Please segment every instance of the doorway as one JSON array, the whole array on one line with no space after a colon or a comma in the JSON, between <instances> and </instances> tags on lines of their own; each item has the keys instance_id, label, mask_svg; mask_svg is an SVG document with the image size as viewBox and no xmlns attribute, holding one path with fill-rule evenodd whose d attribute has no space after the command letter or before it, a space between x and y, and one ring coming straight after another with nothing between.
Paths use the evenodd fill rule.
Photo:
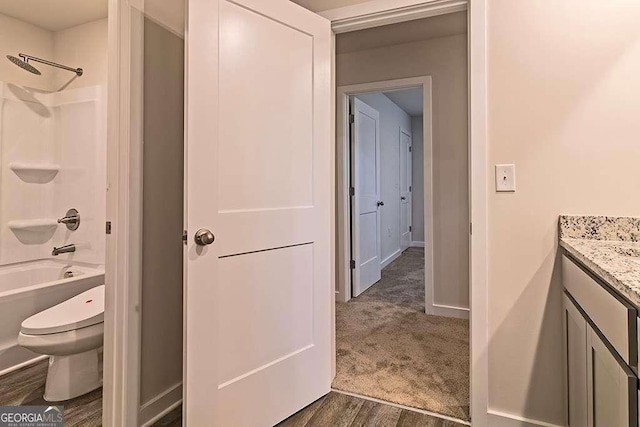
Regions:
<instances>
[{"instance_id":1,"label":"doorway","mask_svg":"<svg viewBox=\"0 0 640 427\"><path fill-rule=\"evenodd\" d=\"M469 262L468 251L469 214L467 113L466 12L458 13L355 32L346 39L337 38L337 137L338 227L336 307L336 377L332 385L336 390L400 405L463 422L470 422L469 313ZM390 187L393 191L384 196L381 189L376 203L380 226L378 232L380 280L373 283L360 270L374 258L362 256L371 253L376 240L362 234L366 228L360 226L362 214L372 215L373 207L365 205L374 195L361 192L372 186L374 174L369 174L369 182L361 183L375 164L361 147L374 147L375 143L357 142L373 132L361 132L358 104L363 102L379 113L379 124L382 129L384 103L395 105L396 109L403 110L403 95L422 93L421 105L425 111L414 112L409 127L394 123L395 134L392 138L381 129L373 133L382 140L378 162L395 164L395 178ZM399 40L405 36L436 26L449 29L435 38ZM380 173L380 187L385 188L385 173ZM423 77L401 77L422 72ZM445 50L452 56L437 58ZM385 238L394 245L385 249ZM384 146L391 143L393 147L385 153Z\"/></svg>"}]
</instances>

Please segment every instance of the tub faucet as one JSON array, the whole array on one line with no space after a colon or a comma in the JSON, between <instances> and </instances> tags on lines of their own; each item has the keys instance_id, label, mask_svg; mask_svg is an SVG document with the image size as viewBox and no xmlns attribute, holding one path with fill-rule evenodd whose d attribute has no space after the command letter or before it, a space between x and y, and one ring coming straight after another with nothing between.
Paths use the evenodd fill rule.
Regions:
<instances>
[{"instance_id":1,"label":"tub faucet","mask_svg":"<svg viewBox=\"0 0 640 427\"><path fill-rule=\"evenodd\" d=\"M63 253L68 253L75 252L76 248L74 244L70 244L64 246L58 247L54 247L52 252L52 256L56 256Z\"/></svg>"}]
</instances>

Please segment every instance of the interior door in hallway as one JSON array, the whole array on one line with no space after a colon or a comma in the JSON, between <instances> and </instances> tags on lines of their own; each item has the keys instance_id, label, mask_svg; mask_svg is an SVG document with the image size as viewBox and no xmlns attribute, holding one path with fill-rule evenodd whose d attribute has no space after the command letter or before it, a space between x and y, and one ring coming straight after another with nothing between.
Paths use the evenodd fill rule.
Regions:
<instances>
[{"instance_id":1,"label":"interior door in hallway","mask_svg":"<svg viewBox=\"0 0 640 427\"><path fill-rule=\"evenodd\" d=\"M399 167L400 173L400 177L399 181L400 185L400 242L401 251L405 250L411 245L412 223L411 219L412 205L412 199L411 195L412 185L412 135L407 131L400 128L400 163Z\"/></svg>"},{"instance_id":2,"label":"interior door in hallway","mask_svg":"<svg viewBox=\"0 0 640 427\"><path fill-rule=\"evenodd\" d=\"M331 242L333 234L331 140L331 33L329 21L287 0L188 0L187 62L186 223L188 238L185 244L185 374L184 387L186 426L267 426L276 424L329 392L331 379L331 319L332 273Z\"/></svg>"},{"instance_id":3,"label":"interior door in hallway","mask_svg":"<svg viewBox=\"0 0 640 427\"><path fill-rule=\"evenodd\" d=\"M352 158L351 179L352 185L355 189L352 199L352 257L355 261L353 276L352 297L357 296L381 279L380 230L380 208L385 204L380 198L380 149L379 112L357 98L351 98L351 110L353 117L351 130L352 140Z\"/></svg>"}]
</instances>

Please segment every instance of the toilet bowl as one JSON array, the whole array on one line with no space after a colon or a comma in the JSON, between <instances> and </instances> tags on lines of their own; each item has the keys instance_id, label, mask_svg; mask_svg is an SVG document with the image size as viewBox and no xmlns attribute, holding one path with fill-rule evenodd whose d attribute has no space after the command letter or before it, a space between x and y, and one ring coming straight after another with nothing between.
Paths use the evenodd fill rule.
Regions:
<instances>
[{"instance_id":1,"label":"toilet bowl","mask_svg":"<svg viewBox=\"0 0 640 427\"><path fill-rule=\"evenodd\" d=\"M72 298L32 316L22 322L18 342L21 346L34 352L49 356L49 364L45 388L44 399L51 402L63 401L80 396L102 386L101 363L98 351L103 346L104 292L106 286L102 285L84 292Z\"/></svg>"}]
</instances>

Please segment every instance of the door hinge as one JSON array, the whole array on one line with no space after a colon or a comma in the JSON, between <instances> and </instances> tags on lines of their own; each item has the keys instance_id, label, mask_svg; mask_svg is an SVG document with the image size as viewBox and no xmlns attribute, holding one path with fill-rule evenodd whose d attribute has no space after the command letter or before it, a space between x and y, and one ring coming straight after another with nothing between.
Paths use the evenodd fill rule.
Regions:
<instances>
[{"instance_id":1,"label":"door hinge","mask_svg":"<svg viewBox=\"0 0 640 427\"><path fill-rule=\"evenodd\" d=\"M413 191L412 190L412 186L409 186L409 192Z\"/></svg>"},{"instance_id":2,"label":"door hinge","mask_svg":"<svg viewBox=\"0 0 640 427\"><path fill-rule=\"evenodd\" d=\"M409 226L409 232L413 231L412 230L412 226Z\"/></svg>"},{"instance_id":3,"label":"door hinge","mask_svg":"<svg viewBox=\"0 0 640 427\"><path fill-rule=\"evenodd\" d=\"M352 114L350 114L349 117L349 122L350 124L354 123L355 119L355 116Z\"/></svg>"},{"instance_id":4,"label":"door hinge","mask_svg":"<svg viewBox=\"0 0 640 427\"><path fill-rule=\"evenodd\" d=\"M410 145L409 147L409 152L413 151L412 150L412 148Z\"/></svg>"},{"instance_id":5,"label":"door hinge","mask_svg":"<svg viewBox=\"0 0 640 427\"><path fill-rule=\"evenodd\" d=\"M355 261L356 260L350 260L350 267L351 269L355 269L356 266Z\"/></svg>"},{"instance_id":6,"label":"door hinge","mask_svg":"<svg viewBox=\"0 0 640 427\"><path fill-rule=\"evenodd\" d=\"M186 244L188 239L187 234L187 230L183 230L182 237L182 242L183 240L184 244Z\"/></svg>"},{"instance_id":7,"label":"door hinge","mask_svg":"<svg viewBox=\"0 0 640 427\"><path fill-rule=\"evenodd\" d=\"M354 196L355 194L355 189L354 187L350 187L349 192L350 196Z\"/></svg>"},{"instance_id":8,"label":"door hinge","mask_svg":"<svg viewBox=\"0 0 640 427\"><path fill-rule=\"evenodd\" d=\"M106 221L106 225L105 230L106 234L109 235L111 234L111 230L112 226L111 221Z\"/></svg>"},{"instance_id":9,"label":"door hinge","mask_svg":"<svg viewBox=\"0 0 640 427\"><path fill-rule=\"evenodd\" d=\"M469 228L470 232L470 235L472 235L472 223L470 223L470 230Z\"/></svg>"}]
</instances>

